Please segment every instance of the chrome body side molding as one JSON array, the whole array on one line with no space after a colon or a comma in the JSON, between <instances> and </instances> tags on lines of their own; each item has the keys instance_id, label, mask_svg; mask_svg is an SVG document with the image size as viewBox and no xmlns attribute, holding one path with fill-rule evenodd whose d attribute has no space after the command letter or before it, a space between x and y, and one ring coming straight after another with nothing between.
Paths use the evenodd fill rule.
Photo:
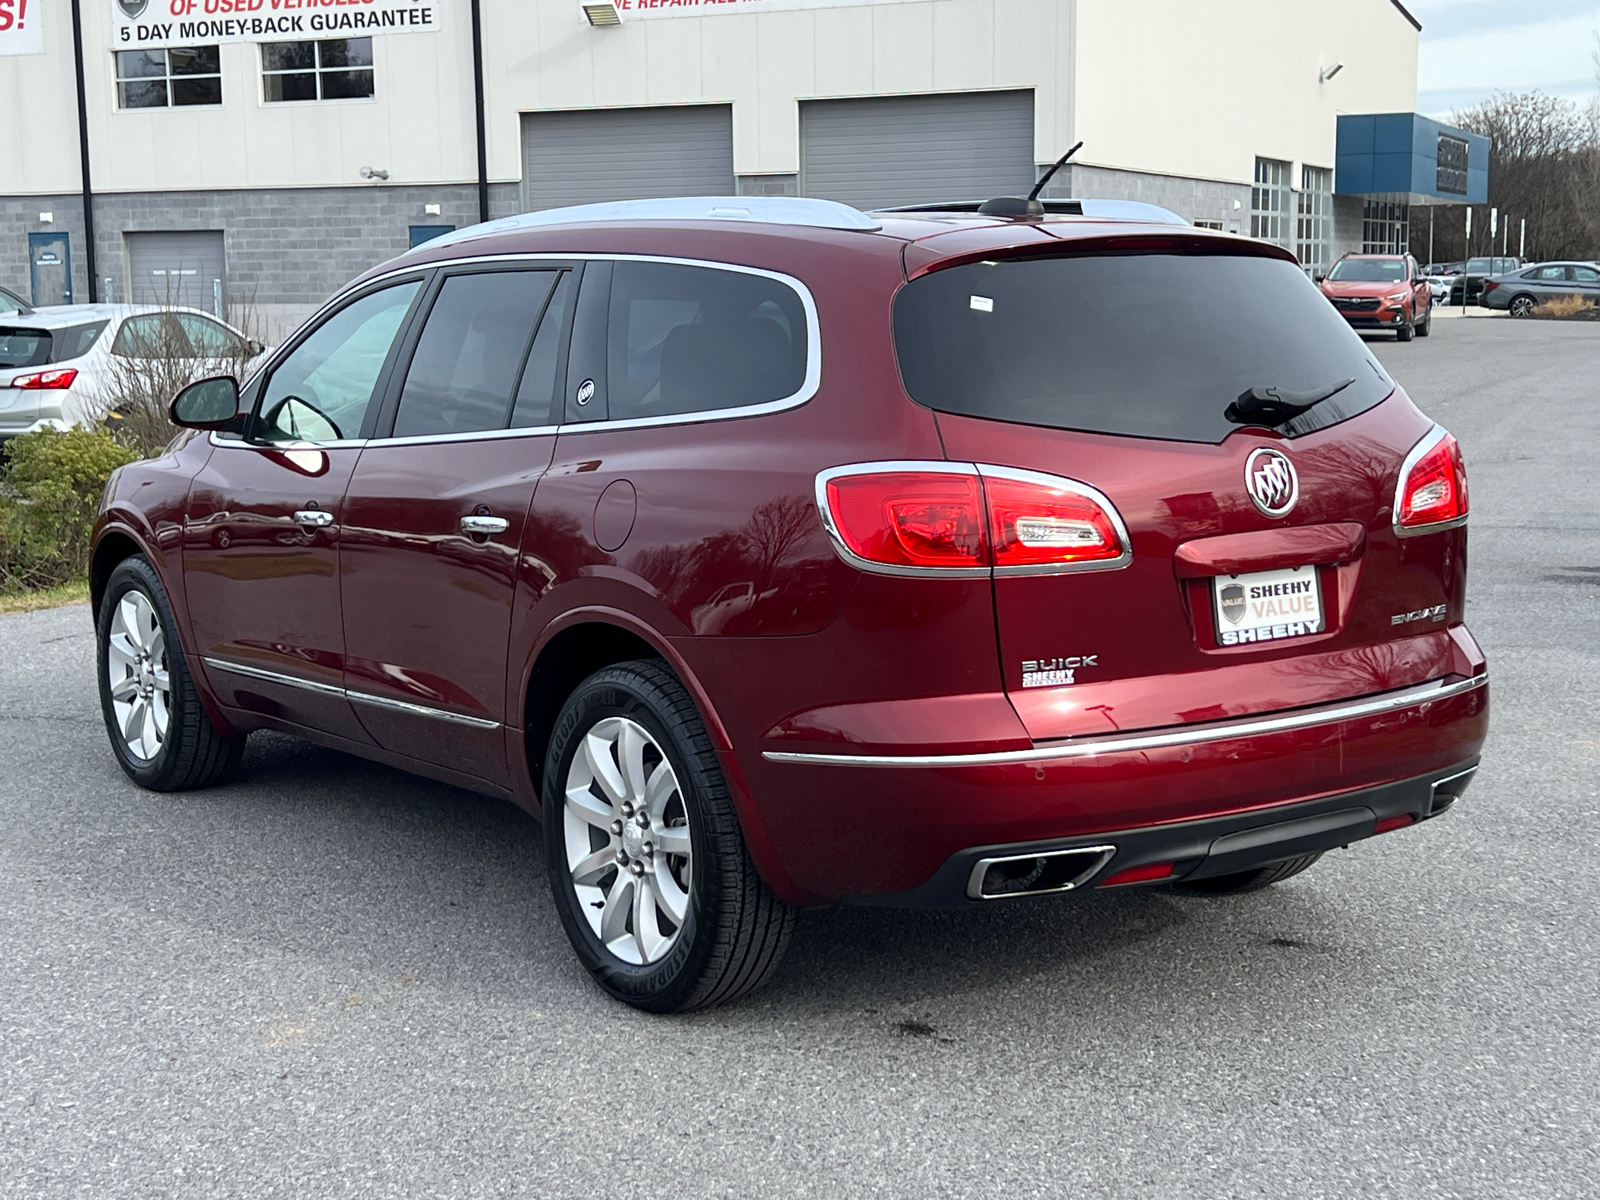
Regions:
<instances>
[{"instance_id":1,"label":"chrome body side molding","mask_svg":"<svg viewBox=\"0 0 1600 1200\"><path fill-rule=\"evenodd\" d=\"M208 668L319 693L341 697L353 703L360 703L470 727L491 730L502 727L499 722L405 701L350 690L339 686L303 679L262 668L205 656L202 660Z\"/></svg>"},{"instance_id":2,"label":"chrome body side molding","mask_svg":"<svg viewBox=\"0 0 1600 1200\"><path fill-rule=\"evenodd\" d=\"M1453 682L1434 682L1358 700L1271 715L1188 727L1169 727L1145 733L1085 737L1037 746L1024 750L945 755L881 755L763 751L762 757L771 762L817 765L900 768L952 768L1037 763L1133 751L1143 751L1284 732L1338 721L1378 715L1444 700L1486 686L1489 677L1485 674Z\"/></svg>"}]
</instances>

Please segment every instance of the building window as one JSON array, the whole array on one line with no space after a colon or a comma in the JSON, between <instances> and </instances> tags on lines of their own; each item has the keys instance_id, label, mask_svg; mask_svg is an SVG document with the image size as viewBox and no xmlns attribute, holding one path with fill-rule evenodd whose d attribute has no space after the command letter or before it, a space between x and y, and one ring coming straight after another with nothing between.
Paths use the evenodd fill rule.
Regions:
<instances>
[{"instance_id":1,"label":"building window","mask_svg":"<svg viewBox=\"0 0 1600 1200\"><path fill-rule=\"evenodd\" d=\"M265 101L273 102L368 98L374 96L374 76L371 37L304 42L270 43L262 45L263 92Z\"/></svg>"},{"instance_id":2,"label":"building window","mask_svg":"<svg viewBox=\"0 0 1600 1200\"><path fill-rule=\"evenodd\" d=\"M1366 200L1363 206L1363 254L1403 254L1409 251L1409 204L1384 200Z\"/></svg>"},{"instance_id":3,"label":"building window","mask_svg":"<svg viewBox=\"0 0 1600 1200\"><path fill-rule=\"evenodd\" d=\"M1304 269L1313 276L1326 274L1331 262L1333 173L1330 169L1302 166L1301 192L1297 196L1296 253Z\"/></svg>"},{"instance_id":4,"label":"building window","mask_svg":"<svg viewBox=\"0 0 1600 1200\"><path fill-rule=\"evenodd\" d=\"M1255 183L1252 191L1251 236L1287 248L1291 248L1291 163L1258 158L1255 163Z\"/></svg>"},{"instance_id":5,"label":"building window","mask_svg":"<svg viewBox=\"0 0 1600 1200\"><path fill-rule=\"evenodd\" d=\"M220 105L222 101L219 47L213 45L151 50L120 51L115 54L119 108L125 109L201 105Z\"/></svg>"},{"instance_id":6,"label":"building window","mask_svg":"<svg viewBox=\"0 0 1600 1200\"><path fill-rule=\"evenodd\" d=\"M1218 231L1224 230L1224 224L1221 220L1205 219L1200 219L1196 218L1192 223L1194 227Z\"/></svg>"}]
</instances>

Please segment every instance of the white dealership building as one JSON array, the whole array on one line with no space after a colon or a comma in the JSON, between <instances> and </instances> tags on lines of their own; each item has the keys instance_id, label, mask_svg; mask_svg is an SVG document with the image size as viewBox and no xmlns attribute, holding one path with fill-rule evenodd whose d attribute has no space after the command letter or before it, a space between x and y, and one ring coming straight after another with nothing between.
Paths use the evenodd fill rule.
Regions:
<instances>
[{"instance_id":1,"label":"white dealership building","mask_svg":"<svg viewBox=\"0 0 1600 1200\"><path fill-rule=\"evenodd\" d=\"M1084 146L1046 194L1148 199L1197 222L1283 243L1313 269L1345 250L1403 242L1406 193L1340 193L1341 116L1411 113L1415 105L1419 24L1398 0L614 0L81 0L81 103L72 0L26 0L26 27L4 24L19 0L0 0L0 284L40 303L110 297L253 305L277 326L299 317L356 273L441 230L516 211L614 198L729 193L823 196L866 208L1021 193L1071 144Z\"/></svg>"}]
</instances>

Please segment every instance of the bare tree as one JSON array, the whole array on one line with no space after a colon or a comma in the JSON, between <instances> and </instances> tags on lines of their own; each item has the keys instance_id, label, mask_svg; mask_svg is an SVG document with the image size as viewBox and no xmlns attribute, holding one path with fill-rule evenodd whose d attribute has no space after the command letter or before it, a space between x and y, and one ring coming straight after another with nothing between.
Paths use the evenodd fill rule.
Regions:
<instances>
[{"instance_id":1,"label":"bare tree","mask_svg":"<svg viewBox=\"0 0 1600 1200\"><path fill-rule=\"evenodd\" d=\"M1428 219L1438 219L1434 241L1436 258L1498 253L1502 246L1516 253L1521 221L1527 221L1527 253L1531 259L1592 258L1600 253L1600 109L1535 92L1522 94L1502 93L1472 108L1454 113L1454 124L1490 139L1488 204L1474 207L1472 240L1467 243L1461 208L1434 210ZM1497 208L1504 226L1492 247L1489 238L1489 208Z\"/></svg>"}]
</instances>

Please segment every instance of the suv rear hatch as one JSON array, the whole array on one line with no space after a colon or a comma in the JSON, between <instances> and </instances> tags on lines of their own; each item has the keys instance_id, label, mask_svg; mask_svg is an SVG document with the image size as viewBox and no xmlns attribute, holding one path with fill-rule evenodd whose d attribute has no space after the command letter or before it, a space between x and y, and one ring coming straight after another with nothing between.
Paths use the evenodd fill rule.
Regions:
<instances>
[{"instance_id":1,"label":"suv rear hatch","mask_svg":"<svg viewBox=\"0 0 1600 1200\"><path fill-rule=\"evenodd\" d=\"M1016 568L994 572L999 653L1006 690L1034 741L1199 722L1312 705L1399 688L1470 670L1477 651L1460 625L1466 537L1459 521L1426 536L1399 537L1391 523L1401 465L1433 428L1289 257L1259 244L1175 234L1067 242L1042 255L1036 240L1025 257L941 260L926 241L907 256L909 283L896 295L893 330L908 395L936 412L948 459L1049 474L1090 485L1113 503L1131 539L1132 559L1112 569Z\"/></svg>"}]
</instances>

